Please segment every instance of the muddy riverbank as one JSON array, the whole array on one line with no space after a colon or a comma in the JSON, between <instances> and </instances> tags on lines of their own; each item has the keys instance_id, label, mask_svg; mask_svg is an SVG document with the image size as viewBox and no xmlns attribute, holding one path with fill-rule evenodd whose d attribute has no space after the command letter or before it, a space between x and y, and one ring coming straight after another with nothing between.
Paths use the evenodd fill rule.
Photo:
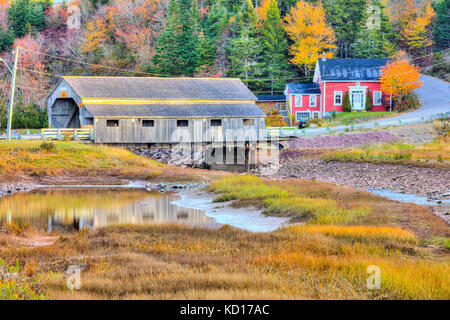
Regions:
<instances>
[{"instance_id":1,"label":"muddy riverbank","mask_svg":"<svg viewBox=\"0 0 450 320\"><path fill-rule=\"evenodd\" d=\"M294 156L292 157L281 157L278 173L272 176L272 178L286 179L293 178L299 178L330 182L357 188L362 189L387 189L396 192L414 194L432 199L450 199L450 173L447 169L421 167L406 165L378 164L346 162L325 161L317 158L307 158Z\"/></svg>"}]
</instances>

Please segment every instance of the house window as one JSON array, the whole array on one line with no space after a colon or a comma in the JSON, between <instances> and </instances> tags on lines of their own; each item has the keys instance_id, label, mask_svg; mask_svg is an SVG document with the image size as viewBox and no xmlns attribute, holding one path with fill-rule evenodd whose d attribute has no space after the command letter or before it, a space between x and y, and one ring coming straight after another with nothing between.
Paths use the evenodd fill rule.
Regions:
<instances>
[{"instance_id":1,"label":"house window","mask_svg":"<svg viewBox=\"0 0 450 320\"><path fill-rule=\"evenodd\" d=\"M313 112L313 118L315 119L319 118L319 112Z\"/></svg>"},{"instance_id":2,"label":"house window","mask_svg":"<svg viewBox=\"0 0 450 320\"><path fill-rule=\"evenodd\" d=\"M119 120L106 120L106 126L109 127L118 127L119 125Z\"/></svg>"},{"instance_id":3,"label":"house window","mask_svg":"<svg viewBox=\"0 0 450 320\"><path fill-rule=\"evenodd\" d=\"M145 127L154 127L154 120L143 120L142 122L142 126Z\"/></svg>"},{"instance_id":4,"label":"house window","mask_svg":"<svg viewBox=\"0 0 450 320\"><path fill-rule=\"evenodd\" d=\"M334 105L342 105L342 91L335 91L334 94Z\"/></svg>"},{"instance_id":5,"label":"house window","mask_svg":"<svg viewBox=\"0 0 450 320\"><path fill-rule=\"evenodd\" d=\"M317 103L316 105L317 100L316 95L310 95L309 98L309 106L312 107L316 107Z\"/></svg>"},{"instance_id":6,"label":"house window","mask_svg":"<svg viewBox=\"0 0 450 320\"><path fill-rule=\"evenodd\" d=\"M276 103L276 108L280 111L285 111L286 109L286 103Z\"/></svg>"},{"instance_id":7,"label":"house window","mask_svg":"<svg viewBox=\"0 0 450 320\"><path fill-rule=\"evenodd\" d=\"M302 95L295 95L295 106L298 107L302 106Z\"/></svg>"},{"instance_id":8,"label":"house window","mask_svg":"<svg viewBox=\"0 0 450 320\"><path fill-rule=\"evenodd\" d=\"M213 127L217 127L222 126L222 121L219 119L212 119L211 122L211 126Z\"/></svg>"},{"instance_id":9,"label":"house window","mask_svg":"<svg viewBox=\"0 0 450 320\"><path fill-rule=\"evenodd\" d=\"M373 104L376 105L381 105L382 103L381 95L382 95L381 91L374 91L373 94Z\"/></svg>"},{"instance_id":10,"label":"house window","mask_svg":"<svg viewBox=\"0 0 450 320\"><path fill-rule=\"evenodd\" d=\"M177 120L177 127L188 127L189 125L188 120Z\"/></svg>"},{"instance_id":11,"label":"house window","mask_svg":"<svg viewBox=\"0 0 450 320\"><path fill-rule=\"evenodd\" d=\"M303 112L297 111L296 114L296 120L298 121L302 118L310 118L310 112Z\"/></svg>"},{"instance_id":12,"label":"house window","mask_svg":"<svg viewBox=\"0 0 450 320\"><path fill-rule=\"evenodd\" d=\"M246 126L253 126L254 124L254 119L243 119L243 125Z\"/></svg>"}]
</instances>

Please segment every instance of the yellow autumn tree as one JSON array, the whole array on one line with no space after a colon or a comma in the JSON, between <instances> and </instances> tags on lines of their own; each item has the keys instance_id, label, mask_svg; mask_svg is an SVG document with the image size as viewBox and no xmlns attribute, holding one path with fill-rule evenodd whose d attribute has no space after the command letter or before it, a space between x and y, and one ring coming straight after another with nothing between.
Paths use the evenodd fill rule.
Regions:
<instances>
[{"instance_id":1,"label":"yellow autumn tree","mask_svg":"<svg viewBox=\"0 0 450 320\"><path fill-rule=\"evenodd\" d=\"M401 33L402 39L409 49L411 51L423 51L433 45L432 34L432 24L436 15L433 9L429 3L420 14L416 18L411 20L405 27Z\"/></svg>"},{"instance_id":2,"label":"yellow autumn tree","mask_svg":"<svg viewBox=\"0 0 450 320\"><path fill-rule=\"evenodd\" d=\"M269 6L271 0L262 0L260 3L260 4L256 9L258 17L258 21L260 22L264 20L266 17L266 13Z\"/></svg>"},{"instance_id":3,"label":"yellow autumn tree","mask_svg":"<svg viewBox=\"0 0 450 320\"><path fill-rule=\"evenodd\" d=\"M333 54L330 50L335 49L335 37L333 29L327 25L326 21L324 8L320 2L316 4L303 1L298 1L295 7L292 7L290 11L285 18L285 29L290 38L292 39L293 43L289 50L292 57L291 62L303 69L306 75L309 75L309 71L314 67L318 58L324 53L327 58L332 58Z\"/></svg>"},{"instance_id":4,"label":"yellow autumn tree","mask_svg":"<svg viewBox=\"0 0 450 320\"><path fill-rule=\"evenodd\" d=\"M421 74L419 68L411 64L405 59L389 62L381 71L381 89L386 96L390 97L400 105L409 97L410 97L414 90L419 88L423 85L419 78ZM407 109L402 107L400 111Z\"/></svg>"},{"instance_id":5,"label":"yellow autumn tree","mask_svg":"<svg viewBox=\"0 0 450 320\"><path fill-rule=\"evenodd\" d=\"M107 29L104 19L97 18L87 23L86 30L84 34L84 41L82 45L82 52L85 53L93 52L99 49L102 44L107 40Z\"/></svg>"}]
</instances>

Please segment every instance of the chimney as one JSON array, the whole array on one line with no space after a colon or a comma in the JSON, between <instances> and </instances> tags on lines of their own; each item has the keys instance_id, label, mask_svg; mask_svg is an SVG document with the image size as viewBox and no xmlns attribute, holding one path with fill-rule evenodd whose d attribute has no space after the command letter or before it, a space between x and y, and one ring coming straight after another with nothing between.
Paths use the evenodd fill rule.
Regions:
<instances>
[{"instance_id":1,"label":"chimney","mask_svg":"<svg viewBox=\"0 0 450 320\"><path fill-rule=\"evenodd\" d=\"M325 52L322 52L322 61L326 61Z\"/></svg>"}]
</instances>

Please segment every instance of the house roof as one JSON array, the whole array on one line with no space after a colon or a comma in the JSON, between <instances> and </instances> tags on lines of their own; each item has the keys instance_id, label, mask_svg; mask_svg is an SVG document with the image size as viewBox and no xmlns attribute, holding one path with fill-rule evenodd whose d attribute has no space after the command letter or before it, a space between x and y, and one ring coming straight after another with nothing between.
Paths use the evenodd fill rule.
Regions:
<instances>
[{"instance_id":1,"label":"house roof","mask_svg":"<svg viewBox=\"0 0 450 320\"><path fill-rule=\"evenodd\" d=\"M326 60L318 59L318 65L322 82L323 81L342 81L349 80L364 81L362 80L371 81L379 80L381 73L381 67L385 66L390 59L324 59Z\"/></svg>"},{"instance_id":2,"label":"house roof","mask_svg":"<svg viewBox=\"0 0 450 320\"><path fill-rule=\"evenodd\" d=\"M63 77L82 99L139 99L182 100L237 100L256 101L256 97L239 79L219 78L162 78L140 77L81 77L68 76Z\"/></svg>"},{"instance_id":3,"label":"house roof","mask_svg":"<svg viewBox=\"0 0 450 320\"><path fill-rule=\"evenodd\" d=\"M254 104L191 104L187 105L179 104L141 104L135 105L125 104L89 104L85 105L86 109L95 117L145 117L265 117L264 112Z\"/></svg>"},{"instance_id":4,"label":"house roof","mask_svg":"<svg viewBox=\"0 0 450 320\"><path fill-rule=\"evenodd\" d=\"M286 101L286 99L285 95L256 95L258 103L259 102L263 102L278 101Z\"/></svg>"},{"instance_id":5,"label":"house roof","mask_svg":"<svg viewBox=\"0 0 450 320\"><path fill-rule=\"evenodd\" d=\"M287 88L290 94L321 94L320 85L316 83L287 83Z\"/></svg>"}]
</instances>

